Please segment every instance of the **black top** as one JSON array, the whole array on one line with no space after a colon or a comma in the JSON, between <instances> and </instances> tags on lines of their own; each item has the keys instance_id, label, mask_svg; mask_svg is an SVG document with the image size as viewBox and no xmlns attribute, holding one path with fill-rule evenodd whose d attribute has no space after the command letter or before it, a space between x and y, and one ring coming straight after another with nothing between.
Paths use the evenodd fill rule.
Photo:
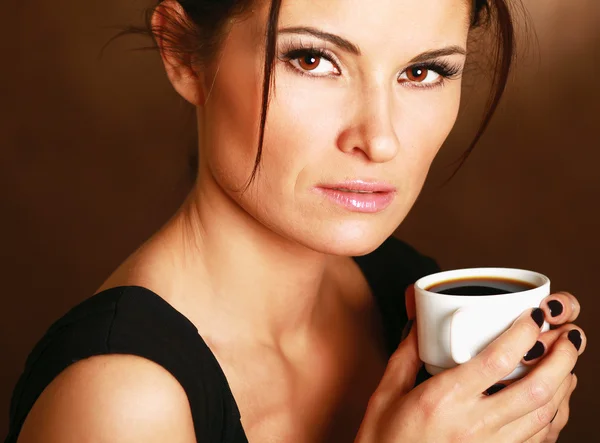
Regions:
<instances>
[{"instance_id":1,"label":"black top","mask_svg":"<svg viewBox=\"0 0 600 443\"><path fill-rule=\"evenodd\" d=\"M129 354L143 357L159 364L171 373L182 386L188 397L196 435L202 436L204 442L241 443L247 441L240 419L240 414L226 378L214 355L198 333L197 329L187 318L154 292L140 286L124 286L105 290L82 302L53 324L35 347L27 359L24 370L14 390L10 408L9 433L4 443L15 443L26 416L38 397L57 375L71 364L91 356L109 354ZM434 261L421 255L404 243L390 236L376 251L365 256L354 258L364 274L381 311L387 347L390 355L399 344L401 332L407 320L404 301L404 290L420 277L440 270Z\"/></svg>"}]
</instances>

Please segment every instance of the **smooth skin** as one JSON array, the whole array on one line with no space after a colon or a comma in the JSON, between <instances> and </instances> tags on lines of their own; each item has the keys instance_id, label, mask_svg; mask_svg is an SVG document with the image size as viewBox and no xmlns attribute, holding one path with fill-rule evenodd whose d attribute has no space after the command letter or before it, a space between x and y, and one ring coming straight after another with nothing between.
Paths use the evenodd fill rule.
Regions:
<instances>
[{"instance_id":1,"label":"smooth skin","mask_svg":"<svg viewBox=\"0 0 600 443\"><path fill-rule=\"evenodd\" d=\"M246 193L240 193L253 168L257 145L267 2L259 1L248 16L233 21L217 58L203 66L192 65L168 52L157 35L167 75L177 93L197 108L200 158L198 182L178 212L110 276L97 291L121 285L140 285L153 290L193 322L221 365L240 409L245 432L251 442L524 442L553 442L568 419L568 400L577 380L570 373L579 354L563 334L541 333L527 312L483 353L464 365L438 375L411 390L419 364L414 329L390 360L386 354L379 312L365 278L350 257L371 252L399 226L417 198L434 157L456 121L460 101L461 73L466 57L470 0L284 0L280 17L274 92L271 98L260 173ZM133 356L100 356L74 364L58 376L41 395L25 422L19 443L90 442L204 442L205 436L195 435L186 394L168 372L151 362ZM377 180L396 187L395 201L385 210L374 214L349 212L314 193L314 186L350 179ZM481 393L511 371L539 338L548 350L528 376L490 397ZM418 80L411 69L426 52L447 48L446 55L428 56L426 61L452 66L456 72L447 78L428 68ZM579 312L579 303L568 294L553 294L566 304L562 316L547 319L567 331ZM330 60L318 58L315 67L285 56L289 50L309 46L326 51ZM345 48L293 28L313 28L347 39L355 48ZM182 12L177 3L168 0L166 13ZM159 13L154 15L153 25L169 25Z\"/></svg>"}]
</instances>

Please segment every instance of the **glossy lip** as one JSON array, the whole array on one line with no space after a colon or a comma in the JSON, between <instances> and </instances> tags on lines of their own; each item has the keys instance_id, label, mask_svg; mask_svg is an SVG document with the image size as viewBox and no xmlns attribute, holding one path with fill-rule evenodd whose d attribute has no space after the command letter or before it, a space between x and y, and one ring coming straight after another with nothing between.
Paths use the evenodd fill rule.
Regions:
<instances>
[{"instance_id":1,"label":"glossy lip","mask_svg":"<svg viewBox=\"0 0 600 443\"><path fill-rule=\"evenodd\" d=\"M352 180L340 183L332 184L323 184L315 187L315 191L324 195L331 201L344 208L353 212L368 213L375 213L380 212L387 208L395 198L396 192L396 188L388 184L380 182L361 180Z\"/></svg>"}]
</instances>

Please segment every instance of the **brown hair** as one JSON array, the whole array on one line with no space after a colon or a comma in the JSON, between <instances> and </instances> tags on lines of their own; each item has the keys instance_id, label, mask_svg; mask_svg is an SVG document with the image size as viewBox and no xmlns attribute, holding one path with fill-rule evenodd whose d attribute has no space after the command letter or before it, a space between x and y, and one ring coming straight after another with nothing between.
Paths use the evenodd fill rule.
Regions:
<instances>
[{"instance_id":1,"label":"brown hair","mask_svg":"<svg viewBox=\"0 0 600 443\"><path fill-rule=\"evenodd\" d=\"M130 27L116 36L133 33L151 35L156 43L156 36L160 35L163 50L182 57L189 63L200 63L210 60L215 56L226 33L228 20L247 14L256 0L177 0L185 13L185 17L156 8L164 7L163 0L159 0L157 5L146 12L146 28ZM515 53L514 23L507 0L473 0L470 29L485 28L492 32L494 40L491 53L492 74L490 91L485 110L478 130L474 138L460 159L453 176L466 160L477 144L488 126L496 110L504 92ZM282 0L271 0L267 25L261 117L258 148L253 171L246 184L244 191L252 183L260 166L264 137L266 118L272 82L278 19ZM156 12L162 13L169 24L169 29L156 29L151 27L151 17Z\"/></svg>"}]
</instances>

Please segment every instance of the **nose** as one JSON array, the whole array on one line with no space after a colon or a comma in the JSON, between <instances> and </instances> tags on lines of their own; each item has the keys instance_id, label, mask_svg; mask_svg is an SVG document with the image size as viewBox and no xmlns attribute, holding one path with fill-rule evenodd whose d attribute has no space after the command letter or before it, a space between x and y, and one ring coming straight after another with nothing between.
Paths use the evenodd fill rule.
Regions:
<instances>
[{"instance_id":1,"label":"nose","mask_svg":"<svg viewBox=\"0 0 600 443\"><path fill-rule=\"evenodd\" d=\"M371 88L365 94L364 99L357 100L350 118L339 135L337 143L340 150L345 153L366 157L370 162L381 163L390 161L397 155L400 148L398 139L394 124L393 93L385 88Z\"/></svg>"}]
</instances>

